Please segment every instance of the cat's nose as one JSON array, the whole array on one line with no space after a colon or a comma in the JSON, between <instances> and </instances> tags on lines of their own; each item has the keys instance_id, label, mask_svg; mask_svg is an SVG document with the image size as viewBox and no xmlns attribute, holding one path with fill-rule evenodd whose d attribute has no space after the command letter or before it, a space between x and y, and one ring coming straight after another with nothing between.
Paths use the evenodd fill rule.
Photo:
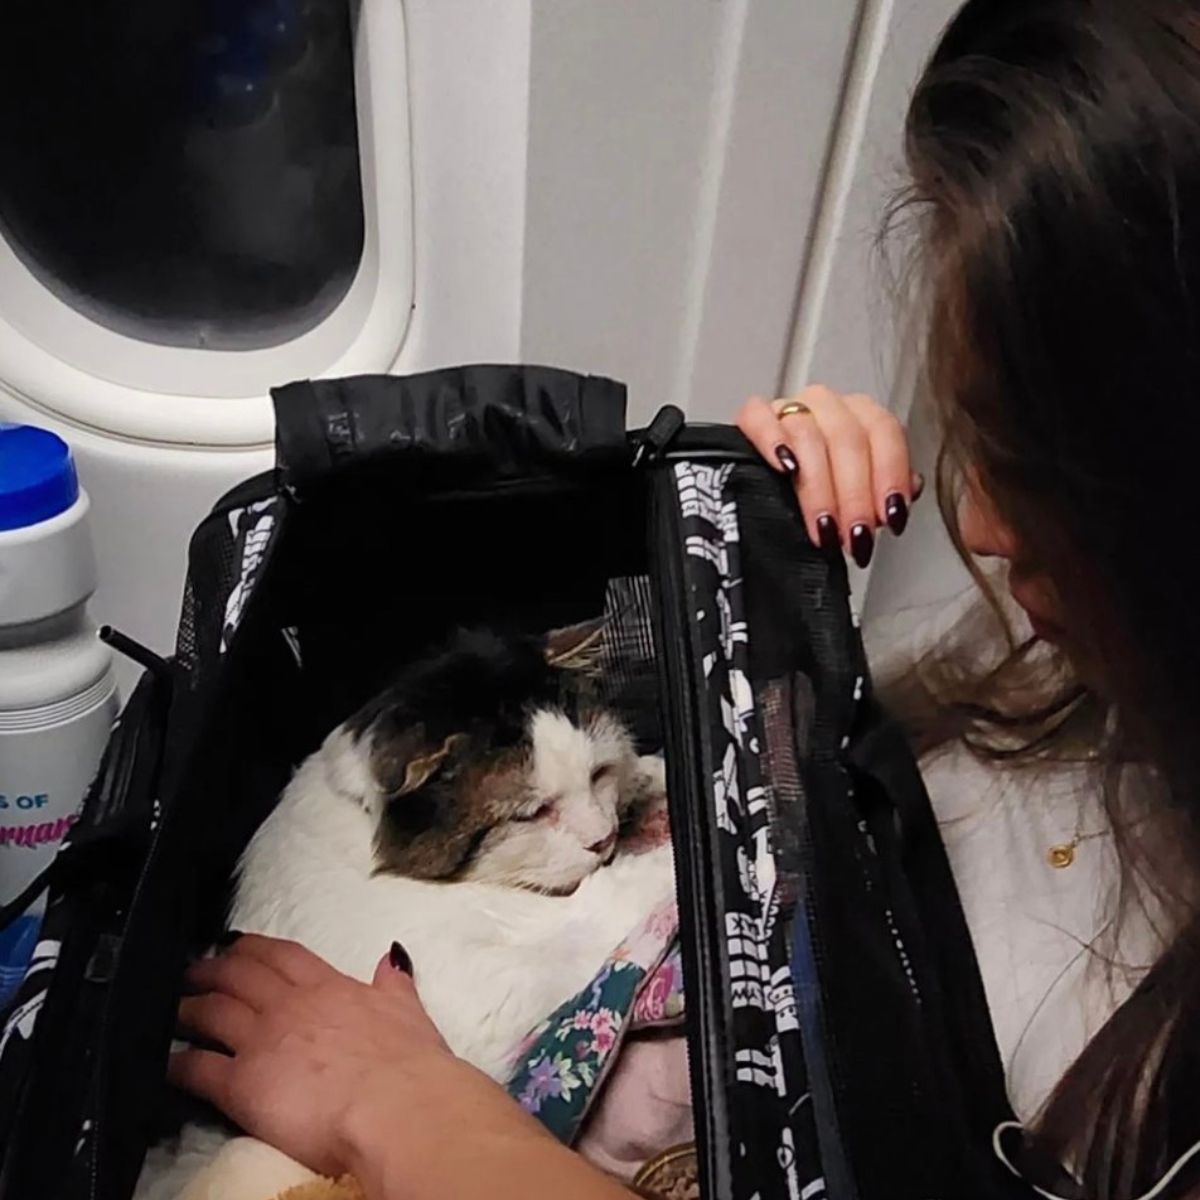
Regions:
<instances>
[{"instance_id":1,"label":"cat's nose","mask_svg":"<svg viewBox=\"0 0 1200 1200\"><path fill-rule=\"evenodd\" d=\"M613 829L605 838L588 846L588 850L603 858L609 856L615 846L617 835L616 829Z\"/></svg>"}]
</instances>

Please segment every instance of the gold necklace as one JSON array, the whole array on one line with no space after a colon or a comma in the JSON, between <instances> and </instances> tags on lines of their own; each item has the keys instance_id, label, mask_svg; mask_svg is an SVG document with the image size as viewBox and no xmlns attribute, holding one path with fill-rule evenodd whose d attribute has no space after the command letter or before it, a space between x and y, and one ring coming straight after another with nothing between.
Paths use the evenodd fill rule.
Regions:
<instances>
[{"instance_id":1,"label":"gold necklace","mask_svg":"<svg viewBox=\"0 0 1200 1200\"><path fill-rule=\"evenodd\" d=\"M1093 833L1084 834L1077 831L1068 842L1053 845L1048 849L1046 857L1049 864L1056 869L1066 869L1074 864L1076 857L1076 850L1082 842L1105 836L1109 831L1104 829Z\"/></svg>"}]
</instances>

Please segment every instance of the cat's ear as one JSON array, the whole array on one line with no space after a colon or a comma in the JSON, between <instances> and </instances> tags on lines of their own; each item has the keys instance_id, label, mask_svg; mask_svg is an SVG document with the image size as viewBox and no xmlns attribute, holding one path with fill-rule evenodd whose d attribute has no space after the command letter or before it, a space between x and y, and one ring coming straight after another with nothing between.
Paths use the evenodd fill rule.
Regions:
<instances>
[{"instance_id":1,"label":"cat's ear","mask_svg":"<svg viewBox=\"0 0 1200 1200\"><path fill-rule=\"evenodd\" d=\"M551 666L561 669L593 673L599 670L606 619L602 617L574 625L554 630L547 634L545 640L545 653L547 661Z\"/></svg>"},{"instance_id":2,"label":"cat's ear","mask_svg":"<svg viewBox=\"0 0 1200 1200\"><path fill-rule=\"evenodd\" d=\"M428 739L423 725L419 725L390 740L385 753L385 768L387 776L393 782L390 789L394 797L410 795L432 779L455 751L467 741L466 734L456 733L437 743Z\"/></svg>"},{"instance_id":3,"label":"cat's ear","mask_svg":"<svg viewBox=\"0 0 1200 1200\"><path fill-rule=\"evenodd\" d=\"M407 795L417 790L432 778L455 749L465 740L465 735L455 734L446 739L440 746L433 748L415 756L408 761L398 795Z\"/></svg>"}]
</instances>

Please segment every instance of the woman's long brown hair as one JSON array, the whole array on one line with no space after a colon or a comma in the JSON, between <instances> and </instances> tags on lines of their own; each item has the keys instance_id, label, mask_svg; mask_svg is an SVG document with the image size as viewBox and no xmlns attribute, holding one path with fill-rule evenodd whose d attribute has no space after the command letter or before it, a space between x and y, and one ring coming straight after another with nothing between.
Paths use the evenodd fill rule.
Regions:
<instances>
[{"instance_id":1,"label":"woman's long brown hair","mask_svg":"<svg viewBox=\"0 0 1200 1200\"><path fill-rule=\"evenodd\" d=\"M924 748L958 738L980 754L1019 762L1083 745L1112 779L1130 762L1170 831L1168 855L1126 832L1117 839L1126 873L1139 872L1170 917L1167 952L1071 1068L1036 1123L1038 1142L1077 1173L1090 1200L1129 1200L1149 1188L1200 1136L1200 734L1200 572L1192 535L1200 513L1200 4L1173 0L970 0L947 31L917 88L908 119L907 152L913 183L902 208L920 222L920 269L929 304L925 375L946 436L940 492L952 518L955 483L966 471L1016 537L1018 568L1049 579L1071 626L1071 664L1018 645L980 678L947 657L910 677L904 699ZM1121 789L1111 785L1106 793L1115 826L1121 831Z\"/></svg>"}]
</instances>

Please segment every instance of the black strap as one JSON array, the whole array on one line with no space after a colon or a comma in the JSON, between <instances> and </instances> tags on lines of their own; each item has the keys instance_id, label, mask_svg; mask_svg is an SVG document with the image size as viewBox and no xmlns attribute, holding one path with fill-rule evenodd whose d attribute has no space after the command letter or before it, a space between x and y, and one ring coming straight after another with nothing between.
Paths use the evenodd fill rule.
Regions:
<instances>
[{"instance_id":1,"label":"black strap","mask_svg":"<svg viewBox=\"0 0 1200 1200\"><path fill-rule=\"evenodd\" d=\"M997 1123L1013 1119L1002 1064L972 940L947 854L920 774L900 727L875 708L867 727L851 749L853 767L874 779L891 802L898 818L899 850L907 885L916 905L940 986L942 1017L952 1059L957 1062L966 1083L962 1096L968 1120L978 1135L990 1136Z\"/></svg>"},{"instance_id":2,"label":"black strap","mask_svg":"<svg viewBox=\"0 0 1200 1200\"><path fill-rule=\"evenodd\" d=\"M592 459L627 461L630 455L625 428L626 388L608 379L544 367L478 365L453 368L404 377L367 376L348 379L296 382L274 390L277 460L282 485L296 493L353 462L380 457L434 457L488 465L496 478L528 476L531 466Z\"/></svg>"},{"instance_id":3,"label":"black strap","mask_svg":"<svg viewBox=\"0 0 1200 1200\"><path fill-rule=\"evenodd\" d=\"M85 870L109 868L119 862L137 861L145 851L148 840L148 831L143 818L138 815L125 814L95 827L75 829L48 864L13 898L0 907L0 930L5 929L26 911L38 896L52 888L64 889Z\"/></svg>"},{"instance_id":4,"label":"black strap","mask_svg":"<svg viewBox=\"0 0 1200 1200\"><path fill-rule=\"evenodd\" d=\"M30 883L10 901L0 907L0 930L4 930L26 911L38 896L48 889L62 869L60 865L66 851L60 851L42 871L38 873Z\"/></svg>"}]
</instances>

